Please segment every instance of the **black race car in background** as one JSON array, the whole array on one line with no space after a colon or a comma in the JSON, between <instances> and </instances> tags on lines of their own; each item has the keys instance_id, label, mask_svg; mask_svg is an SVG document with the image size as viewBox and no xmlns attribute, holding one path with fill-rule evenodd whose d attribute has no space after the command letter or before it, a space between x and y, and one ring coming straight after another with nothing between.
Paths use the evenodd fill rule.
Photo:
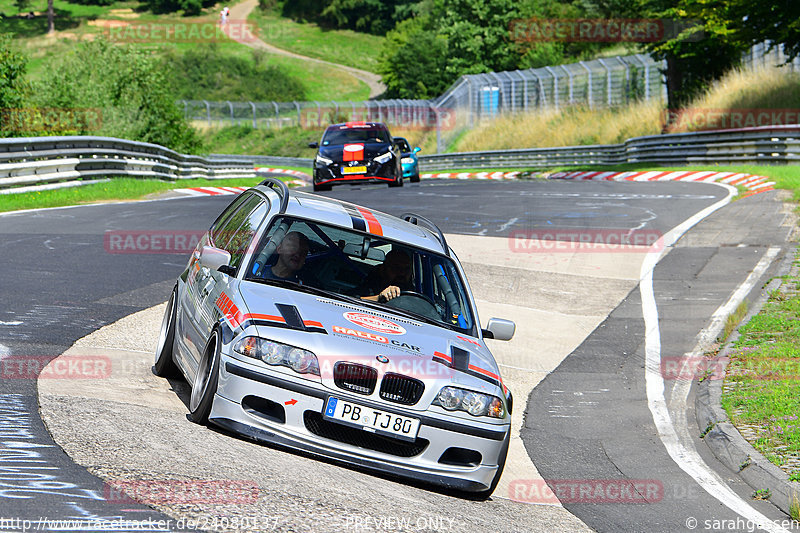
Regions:
<instances>
[{"instance_id":1,"label":"black race car in background","mask_svg":"<svg viewBox=\"0 0 800 533\"><path fill-rule=\"evenodd\" d=\"M348 183L380 182L387 183L391 187L401 187L403 183L403 175L401 165L401 155L399 149L395 144L385 124L374 122L348 122L328 126L319 143L310 143L309 147L318 149L313 165L313 190L317 191L330 190L333 184Z\"/></svg>"}]
</instances>

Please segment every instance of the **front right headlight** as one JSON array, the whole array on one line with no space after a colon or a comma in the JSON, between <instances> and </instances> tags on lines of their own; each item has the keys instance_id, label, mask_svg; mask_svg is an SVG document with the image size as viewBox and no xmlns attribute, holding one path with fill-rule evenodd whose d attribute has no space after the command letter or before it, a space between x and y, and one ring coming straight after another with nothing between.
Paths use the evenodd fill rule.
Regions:
<instances>
[{"instance_id":1,"label":"front right headlight","mask_svg":"<svg viewBox=\"0 0 800 533\"><path fill-rule=\"evenodd\" d=\"M504 418L505 414L505 408L501 399L495 396L482 393L454 387L447 386L442 388L436 398L434 399L433 404L438 405L448 410L462 410L474 416L487 416L495 418Z\"/></svg>"},{"instance_id":2,"label":"front right headlight","mask_svg":"<svg viewBox=\"0 0 800 533\"><path fill-rule=\"evenodd\" d=\"M393 155L391 151L386 153L385 153L375 157L374 161L380 164L384 164L390 161Z\"/></svg>"},{"instance_id":3,"label":"front right headlight","mask_svg":"<svg viewBox=\"0 0 800 533\"><path fill-rule=\"evenodd\" d=\"M307 350L274 341L253 336L248 336L238 341L233 348L235 352L245 356L261 360L267 364L274 366L285 366L301 374L307 374L320 375L318 360L315 354Z\"/></svg>"}]
</instances>

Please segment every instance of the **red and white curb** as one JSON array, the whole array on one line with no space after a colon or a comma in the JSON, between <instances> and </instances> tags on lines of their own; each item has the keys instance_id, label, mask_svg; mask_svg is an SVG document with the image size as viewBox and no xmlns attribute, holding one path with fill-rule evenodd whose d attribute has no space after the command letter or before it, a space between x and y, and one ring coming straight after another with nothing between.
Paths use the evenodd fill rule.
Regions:
<instances>
[{"instance_id":1,"label":"red and white curb","mask_svg":"<svg viewBox=\"0 0 800 533\"><path fill-rule=\"evenodd\" d=\"M547 179L585 180L602 181L680 181L715 182L744 187L748 191L742 197L772 190L776 182L768 181L767 177L742 173L707 171L629 171L625 172L613 171L564 171L546 175ZM421 174L422 179L477 179L492 180L517 179L522 172L498 172L462 173L439 173ZM249 187L194 187L196 188L177 189L173 191L193 196L239 194ZM280 173L298 176L300 180L294 180L289 184L306 185L310 183L310 176L296 170L260 167L255 170L267 173Z\"/></svg>"},{"instance_id":2,"label":"red and white curb","mask_svg":"<svg viewBox=\"0 0 800 533\"><path fill-rule=\"evenodd\" d=\"M172 190L174 192L191 196L237 195L251 187L208 187L181 188ZM288 181L287 185L306 186L312 181L310 176L296 170L264 167L255 167L256 172L282 174L295 176L300 179Z\"/></svg>"},{"instance_id":3,"label":"red and white curb","mask_svg":"<svg viewBox=\"0 0 800 533\"><path fill-rule=\"evenodd\" d=\"M257 173L274 173L294 176L300 179L298 185L309 185L312 181L312 177L305 173L298 171L290 169L275 168L265 167L256 167L255 169Z\"/></svg>"},{"instance_id":4,"label":"red and white curb","mask_svg":"<svg viewBox=\"0 0 800 533\"><path fill-rule=\"evenodd\" d=\"M594 180L619 181L681 181L714 182L744 187L748 192L741 196L745 197L762 192L773 190L774 182L770 182L767 177L742 173L705 171L631 171L627 172L605 171L578 171L574 172L557 172L546 177L550 179Z\"/></svg>"},{"instance_id":5,"label":"red and white curb","mask_svg":"<svg viewBox=\"0 0 800 533\"><path fill-rule=\"evenodd\" d=\"M179 193L191 196L206 196L229 195L237 195L251 187L195 187L193 188L188 188L174 189L173 192Z\"/></svg>"},{"instance_id":6,"label":"red and white curb","mask_svg":"<svg viewBox=\"0 0 800 533\"><path fill-rule=\"evenodd\" d=\"M421 179L435 179L439 178L456 179L515 179L522 173L518 171L508 172L502 172L498 171L496 172L464 173L435 173L421 174Z\"/></svg>"}]
</instances>

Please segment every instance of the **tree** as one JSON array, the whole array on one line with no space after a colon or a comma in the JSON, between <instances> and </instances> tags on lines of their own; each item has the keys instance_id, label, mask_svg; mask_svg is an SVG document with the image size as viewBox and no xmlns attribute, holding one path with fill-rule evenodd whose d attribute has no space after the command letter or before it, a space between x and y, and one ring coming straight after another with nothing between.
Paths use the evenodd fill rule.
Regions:
<instances>
[{"instance_id":1,"label":"tree","mask_svg":"<svg viewBox=\"0 0 800 533\"><path fill-rule=\"evenodd\" d=\"M390 98L427 99L433 98L444 92L452 81L446 70L448 47L446 38L435 34L428 18L421 17L407 20L398 24L396 28L387 34L387 39L379 58L379 71L382 75L382 81L387 87L386 96Z\"/></svg>"},{"instance_id":2,"label":"tree","mask_svg":"<svg viewBox=\"0 0 800 533\"><path fill-rule=\"evenodd\" d=\"M200 143L196 133L187 123L175 102L170 74L163 67L163 62L146 50L132 47L112 44L104 39L100 38L90 42L83 42L66 54L51 59L47 69L52 72L59 72L58 76L47 77L37 85L34 94L36 103L44 107L60 109L96 109L101 119L95 124L91 134L112 136L164 145L178 151L192 152L199 149ZM89 131L78 131L80 135Z\"/></svg>"},{"instance_id":3,"label":"tree","mask_svg":"<svg viewBox=\"0 0 800 533\"><path fill-rule=\"evenodd\" d=\"M48 0L47 10L48 24L48 34L53 34L55 30L54 25L54 13L53 0Z\"/></svg>"}]
</instances>

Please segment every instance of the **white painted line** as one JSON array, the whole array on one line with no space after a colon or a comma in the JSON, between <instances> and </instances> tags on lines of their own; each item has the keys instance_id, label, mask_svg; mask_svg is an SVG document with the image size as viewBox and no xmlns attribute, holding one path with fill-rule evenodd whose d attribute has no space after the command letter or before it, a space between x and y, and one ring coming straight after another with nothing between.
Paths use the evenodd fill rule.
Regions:
<instances>
[{"instance_id":1,"label":"white painted line","mask_svg":"<svg viewBox=\"0 0 800 533\"><path fill-rule=\"evenodd\" d=\"M665 385L661 367L661 346L658 313L653 286L653 270L667 248L672 245L687 231L707 216L727 204L736 193L736 188L728 185L720 185L728 188L728 195L723 199L710 206L691 217L665 235L662 250L649 252L641 268L640 290L642 299L642 311L645 323L645 350L646 356L645 375L648 404L660 438L670 456L681 469L689 475L708 493L738 515L767 531L788 533L786 529L780 527L752 507L729 487L703 460L695 448L692 441L682 442L670 416L664 395Z\"/></svg>"}]
</instances>

